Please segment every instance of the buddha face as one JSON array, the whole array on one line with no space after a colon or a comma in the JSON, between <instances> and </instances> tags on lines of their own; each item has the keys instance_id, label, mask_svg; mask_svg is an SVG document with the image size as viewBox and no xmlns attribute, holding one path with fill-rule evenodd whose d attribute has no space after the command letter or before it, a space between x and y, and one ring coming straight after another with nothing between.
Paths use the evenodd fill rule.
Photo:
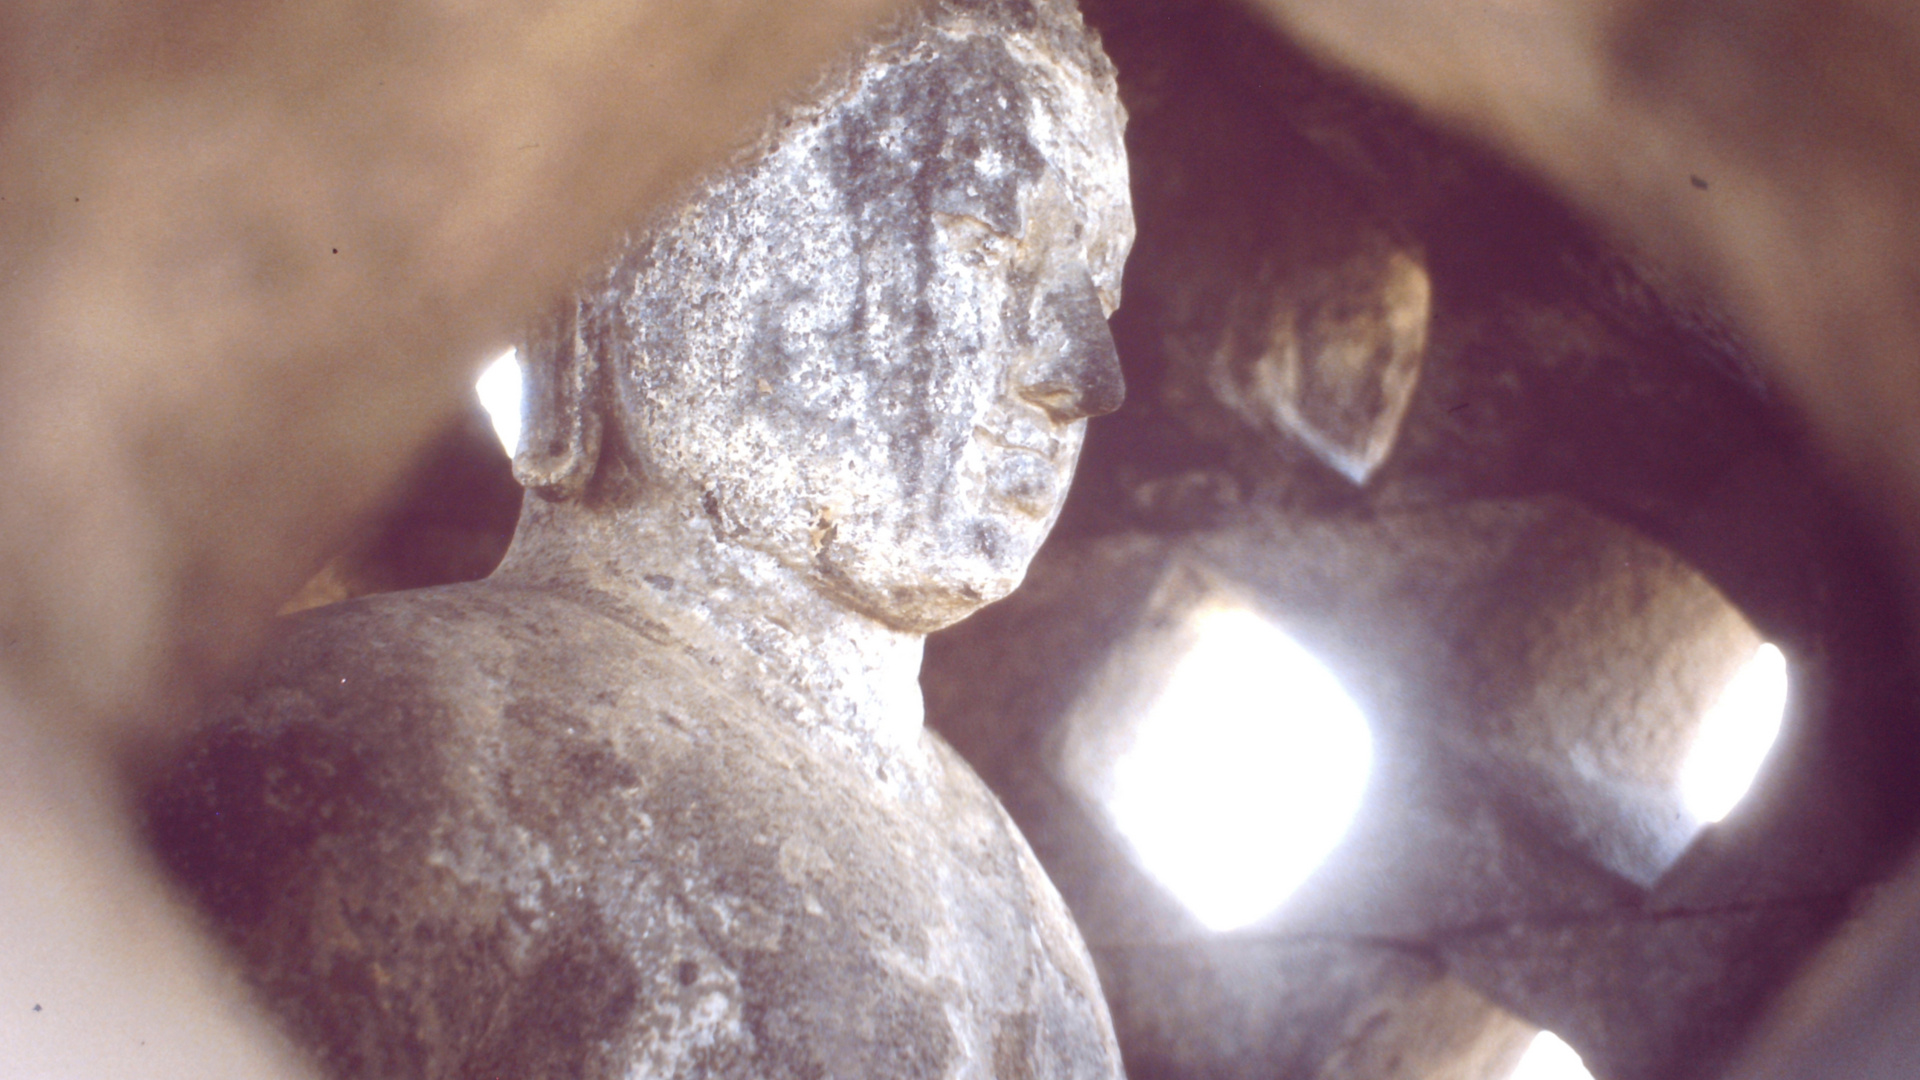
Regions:
<instances>
[{"instance_id":1,"label":"buddha face","mask_svg":"<svg viewBox=\"0 0 1920 1080\"><path fill-rule=\"evenodd\" d=\"M1119 106L1110 79L1046 59L1010 38L928 36L864 70L850 92L813 115L790 121L767 156L714 182L633 251L602 320L619 380L631 453L652 490L706 516L723 541L766 551L840 601L896 627L928 632L1012 591L1060 511L1088 419L1118 407L1124 390L1106 319L1118 303L1121 271L1133 234Z\"/></svg>"}]
</instances>

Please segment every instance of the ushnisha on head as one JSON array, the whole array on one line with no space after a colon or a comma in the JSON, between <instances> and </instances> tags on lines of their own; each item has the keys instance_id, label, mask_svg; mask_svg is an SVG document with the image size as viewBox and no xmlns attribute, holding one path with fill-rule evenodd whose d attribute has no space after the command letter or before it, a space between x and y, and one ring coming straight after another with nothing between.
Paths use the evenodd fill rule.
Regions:
<instances>
[{"instance_id":1,"label":"ushnisha on head","mask_svg":"<svg viewBox=\"0 0 1920 1080\"><path fill-rule=\"evenodd\" d=\"M1122 126L1111 66L1069 0L945 0L912 12L771 125L759 145L636 236L607 279L529 349L527 418L515 475L546 499L613 508L647 503L705 517L715 540L765 552L841 603L899 629L930 632L1013 590L1060 511L1088 418L1117 408L1125 391L1105 320L1119 303L1121 270L1134 236Z\"/></svg>"}]
</instances>

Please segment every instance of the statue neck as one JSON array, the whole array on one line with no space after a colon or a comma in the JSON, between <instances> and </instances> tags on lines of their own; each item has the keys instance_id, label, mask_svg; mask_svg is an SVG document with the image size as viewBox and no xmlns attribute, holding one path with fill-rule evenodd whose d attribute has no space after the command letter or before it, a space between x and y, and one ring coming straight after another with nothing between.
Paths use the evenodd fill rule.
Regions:
<instances>
[{"instance_id":1,"label":"statue neck","mask_svg":"<svg viewBox=\"0 0 1920 1080\"><path fill-rule=\"evenodd\" d=\"M887 626L824 595L805 576L768 555L717 535L710 518L697 510L652 503L597 509L528 497L511 548L493 579L508 584L560 585L616 609L635 610L664 625L692 651L739 672L738 686L793 722L809 740L855 758L885 781L919 773L923 703L918 681L924 636Z\"/></svg>"}]
</instances>

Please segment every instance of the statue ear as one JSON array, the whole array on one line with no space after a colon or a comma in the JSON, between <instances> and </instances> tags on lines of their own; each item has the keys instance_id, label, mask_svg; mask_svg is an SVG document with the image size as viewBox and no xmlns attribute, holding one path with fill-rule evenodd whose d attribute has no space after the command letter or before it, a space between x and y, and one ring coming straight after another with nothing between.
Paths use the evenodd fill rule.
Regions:
<instances>
[{"instance_id":1,"label":"statue ear","mask_svg":"<svg viewBox=\"0 0 1920 1080\"><path fill-rule=\"evenodd\" d=\"M599 457L602 429L597 358L584 342L579 327L579 303L571 298L530 331L522 349L523 404L519 446L513 461L513 473L520 484L553 502L576 498L587 488Z\"/></svg>"}]
</instances>

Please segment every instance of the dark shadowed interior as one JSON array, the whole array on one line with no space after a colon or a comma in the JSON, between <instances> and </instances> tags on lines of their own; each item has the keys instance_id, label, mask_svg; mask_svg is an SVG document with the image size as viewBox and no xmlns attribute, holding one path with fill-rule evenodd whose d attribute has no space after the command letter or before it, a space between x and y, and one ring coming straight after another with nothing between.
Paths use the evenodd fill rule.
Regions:
<instances>
[{"instance_id":1,"label":"dark shadowed interior","mask_svg":"<svg viewBox=\"0 0 1920 1080\"><path fill-rule=\"evenodd\" d=\"M1063 519L1017 594L930 640L923 674L929 719L1000 796L1072 909L1098 967L1130 1074L1138 1080L1277 1077L1495 1080L1506 1075L1538 1027L1572 1044L1600 1080L1712 1077L1743 1048L1785 986L1909 846L1916 818L1914 672L1888 551L1828 473L1738 331L1676 277L1628 254L1529 177L1307 58L1238 6L1212 0L1084 0L1119 71L1139 232L1113 328L1129 389L1122 411L1094 422ZM1236 929L1212 931L1142 864L1099 800L1078 740L1098 739L1177 657L1180 619L1225 596L1279 626L1332 669L1368 718L1374 761L1364 800L1339 845L1282 904ZM520 494L478 406L444 436L388 516L330 562L291 607L483 576L506 549ZM1792 689L1779 742L1746 798L1720 823L1685 821L1676 780L1695 724L1734 670L1764 640L1786 656Z\"/></svg>"}]
</instances>

